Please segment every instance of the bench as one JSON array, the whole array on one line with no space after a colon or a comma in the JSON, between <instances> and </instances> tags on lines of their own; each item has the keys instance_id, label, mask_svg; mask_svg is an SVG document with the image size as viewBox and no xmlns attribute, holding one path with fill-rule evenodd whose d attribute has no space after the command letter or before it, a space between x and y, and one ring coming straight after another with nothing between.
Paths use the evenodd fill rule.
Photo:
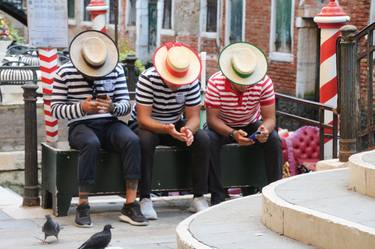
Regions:
<instances>
[{"instance_id":1,"label":"bench","mask_svg":"<svg viewBox=\"0 0 375 249\"><path fill-rule=\"evenodd\" d=\"M42 145L42 208L53 208L53 214L57 216L66 216L71 203L72 197L78 195L77 173L78 151L70 148L67 143L58 143L55 147L44 143ZM221 154L223 182L226 187L239 187L250 186L260 188L266 185L266 179L264 163L259 155L264 152L254 147L241 147L236 144L224 145ZM188 153L183 149L167 146L158 146L155 153L152 191L166 191L187 190L191 189L191 179L189 169L190 158ZM102 151L97 168L97 178L96 183L93 189L93 195L116 194L123 194L125 186L121 171L119 156L115 153L109 153Z\"/></svg>"}]
</instances>

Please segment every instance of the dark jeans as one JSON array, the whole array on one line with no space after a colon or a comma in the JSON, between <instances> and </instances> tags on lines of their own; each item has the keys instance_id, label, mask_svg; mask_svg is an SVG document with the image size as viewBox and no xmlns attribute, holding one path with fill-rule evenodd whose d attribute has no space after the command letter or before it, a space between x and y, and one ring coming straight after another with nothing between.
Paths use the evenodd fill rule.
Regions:
<instances>
[{"instance_id":1,"label":"dark jeans","mask_svg":"<svg viewBox=\"0 0 375 249\"><path fill-rule=\"evenodd\" d=\"M111 119L100 119L79 121L70 125L69 130L69 143L72 148L79 150L78 169L79 186L83 189L88 188L95 183L96 175L96 169L97 159L102 148L108 151L116 152L120 154L124 179L140 179L140 160L141 154L139 139L135 133L124 123L116 118Z\"/></svg>"},{"instance_id":2,"label":"dark jeans","mask_svg":"<svg viewBox=\"0 0 375 249\"><path fill-rule=\"evenodd\" d=\"M140 197L143 198L149 198L151 190L153 163L155 149L157 145L161 145L176 146L188 149L192 155L192 162L191 164L192 176L193 194L199 196L207 193L208 189L208 178L209 156L209 139L206 133L202 130L198 130L194 135L194 141L188 148L185 143L180 141L167 134L159 134L140 128L134 123L131 125L139 136L140 140L142 156L141 163L141 180L139 185ZM174 124L178 131L184 125L184 121L180 121ZM168 172L164 173L168 175Z\"/></svg>"},{"instance_id":3,"label":"dark jeans","mask_svg":"<svg viewBox=\"0 0 375 249\"><path fill-rule=\"evenodd\" d=\"M223 145L236 142L232 138L221 135L210 129L205 129L210 139L210 157L209 180L209 191L212 195L212 199L211 202L216 203L223 201L225 198L225 191L222 184L222 180L220 160L220 150ZM268 138L267 143L257 143L249 146L260 146L264 151L264 159L266 168L267 182L270 183L277 180L281 178L282 174L282 152L281 141L276 131L273 131ZM254 133L263 122L259 122L253 123L245 127L236 127L236 129L241 129L245 131L249 134Z\"/></svg>"}]
</instances>

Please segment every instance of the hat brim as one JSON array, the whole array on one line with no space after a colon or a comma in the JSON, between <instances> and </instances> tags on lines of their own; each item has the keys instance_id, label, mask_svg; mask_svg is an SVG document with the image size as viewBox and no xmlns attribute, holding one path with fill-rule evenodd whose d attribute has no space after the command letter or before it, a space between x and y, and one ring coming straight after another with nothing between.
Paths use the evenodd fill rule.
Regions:
<instances>
[{"instance_id":1,"label":"hat brim","mask_svg":"<svg viewBox=\"0 0 375 249\"><path fill-rule=\"evenodd\" d=\"M240 85L252 85L256 84L262 80L265 76L267 72L268 68L268 63L266 58L264 54L260 49L253 45L249 43L243 42L237 42L239 43L234 43L227 46L223 49L219 56L219 66L222 73L227 78L233 83ZM243 78L238 75L234 70L232 66L231 61L232 55L237 53L244 48L252 50L256 57L257 63L254 71L249 77Z\"/></svg>"},{"instance_id":2,"label":"hat brim","mask_svg":"<svg viewBox=\"0 0 375 249\"><path fill-rule=\"evenodd\" d=\"M118 63L119 58L119 54L116 46L113 40L107 35L99 31L93 30L89 30L80 33L73 39L70 45L69 50L70 58L72 63L78 71L85 75L89 77L96 78L104 77L110 73L114 70ZM93 37L98 38L103 41L107 49L107 57L103 65L97 68L91 67L84 59L81 52L83 42L88 38L92 38Z\"/></svg>"},{"instance_id":3,"label":"hat brim","mask_svg":"<svg viewBox=\"0 0 375 249\"><path fill-rule=\"evenodd\" d=\"M157 72L158 72L161 78L171 84L178 85L183 85L190 84L194 82L199 78L201 71L202 67L200 59L198 55L191 48L184 44L180 44L186 49L186 53L190 58L190 63L189 68L185 76L181 77L177 77L173 75L167 70L166 65L166 59L168 50L165 45L160 46L155 52L153 58L153 63Z\"/></svg>"}]
</instances>

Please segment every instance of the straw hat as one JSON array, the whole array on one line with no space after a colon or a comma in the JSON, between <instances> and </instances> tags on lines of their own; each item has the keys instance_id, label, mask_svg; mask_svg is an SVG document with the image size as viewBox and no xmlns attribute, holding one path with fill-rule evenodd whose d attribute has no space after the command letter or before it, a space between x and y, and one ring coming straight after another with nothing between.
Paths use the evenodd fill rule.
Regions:
<instances>
[{"instance_id":1,"label":"straw hat","mask_svg":"<svg viewBox=\"0 0 375 249\"><path fill-rule=\"evenodd\" d=\"M102 77L108 74L114 70L118 62L119 57L117 48L115 44L111 38L107 35L99 31L90 30L79 33L72 41L70 45L69 52L71 61L78 71L85 75L89 77L96 78Z\"/></svg>"},{"instance_id":2,"label":"straw hat","mask_svg":"<svg viewBox=\"0 0 375 249\"><path fill-rule=\"evenodd\" d=\"M219 56L219 63L220 69L223 74L227 78L233 83L241 85L252 85L257 83L263 79L267 72L268 67L267 60L265 56L262 51L253 45L249 43L243 42L237 42L239 43L234 43L227 46L223 49Z\"/></svg>"},{"instance_id":3,"label":"straw hat","mask_svg":"<svg viewBox=\"0 0 375 249\"><path fill-rule=\"evenodd\" d=\"M153 63L157 71L163 80L175 85L181 85L190 84L194 82L199 76L201 72L201 63L200 59L195 51L186 45L181 43L173 42L169 42L159 47L156 51L153 58Z\"/></svg>"}]
</instances>

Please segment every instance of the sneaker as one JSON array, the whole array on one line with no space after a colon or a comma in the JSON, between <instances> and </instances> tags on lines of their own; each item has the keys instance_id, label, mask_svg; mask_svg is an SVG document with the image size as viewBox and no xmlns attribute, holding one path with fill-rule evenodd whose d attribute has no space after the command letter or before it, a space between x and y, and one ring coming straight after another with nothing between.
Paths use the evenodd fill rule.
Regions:
<instances>
[{"instance_id":1,"label":"sneaker","mask_svg":"<svg viewBox=\"0 0 375 249\"><path fill-rule=\"evenodd\" d=\"M225 197L220 196L222 195L211 194L211 206L213 206L225 201Z\"/></svg>"},{"instance_id":2,"label":"sneaker","mask_svg":"<svg viewBox=\"0 0 375 249\"><path fill-rule=\"evenodd\" d=\"M190 207L189 210L189 211L194 213L197 212L201 211L208 208L208 204L207 201L204 196L200 196L202 197L194 197Z\"/></svg>"},{"instance_id":3,"label":"sneaker","mask_svg":"<svg viewBox=\"0 0 375 249\"><path fill-rule=\"evenodd\" d=\"M149 225L147 220L144 216L141 211L140 206L138 202L134 202L129 204L124 204L124 205L121 211L121 215L119 217L120 220L124 222L126 222L132 225L141 226Z\"/></svg>"},{"instance_id":4,"label":"sneaker","mask_svg":"<svg viewBox=\"0 0 375 249\"><path fill-rule=\"evenodd\" d=\"M142 214L144 215L146 219L151 220L157 220L157 214L155 210L154 209L152 200L149 198L143 198L140 202L140 206Z\"/></svg>"},{"instance_id":5,"label":"sneaker","mask_svg":"<svg viewBox=\"0 0 375 249\"><path fill-rule=\"evenodd\" d=\"M75 224L76 226L85 228L89 228L93 226L90 216L90 206L87 204L81 204L83 205L78 205L76 209Z\"/></svg>"}]
</instances>

